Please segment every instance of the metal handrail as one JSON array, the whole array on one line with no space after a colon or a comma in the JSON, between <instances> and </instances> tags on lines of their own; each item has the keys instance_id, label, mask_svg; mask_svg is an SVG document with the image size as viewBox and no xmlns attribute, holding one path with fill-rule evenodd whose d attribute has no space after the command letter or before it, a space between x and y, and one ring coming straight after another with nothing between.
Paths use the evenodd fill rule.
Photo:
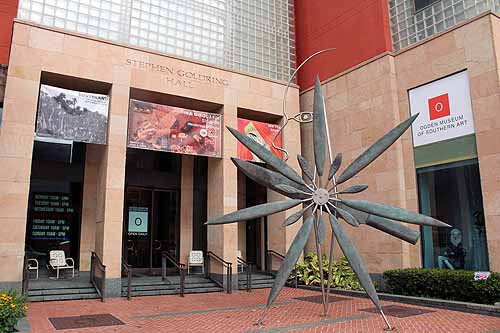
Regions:
<instances>
[{"instance_id":1,"label":"metal handrail","mask_svg":"<svg viewBox=\"0 0 500 333\"><path fill-rule=\"evenodd\" d=\"M268 258L267 263L267 274L272 275L272 258L273 256L282 261L284 261L285 257L285 256L273 250L267 250L267 254ZM294 273L294 287L297 288L298 286L298 278L296 269L297 265L295 265L293 270L292 273Z\"/></svg>"},{"instance_id":2,"label":"metal handrail","mask_svg":"<svg viewBox=\"0 0 500 333\"><path fill-rule=\"evenodd\" d=\"M133 271L132 266L127 263L125 259L125 258L122 257L122 268L125 272L127 275L127 300L131 300L131 290Z\"/></svg>"},{"instance_id":3,"label":"metal handrail","mask_svg":"<svg viewBox=\"0 0 500 333\"><path fill-rule=\"evenodd\" d=\"M101 298L101 301L104 302L105 294L106 269L106 266L102 262L102 261L96 253L92 251L91 254L91 265L90 280L93 285ZM99 270L102 276L98 277L96 274L97 271L96 268Z\"/></svg>"},{"instance_id":4,"label":"metal handrail","mask_svg":"<svg viewBox=\"0 0 500 333\"><path fill-rule=\"evenodd\" d=\"M162 281L166 281L166 261L168 260L179 270L180 278L180 296L184 298L185 286L185 281L186 271L185 264L176 261L174 257L170 255L167 251L162 251Z\"/></svg>"},{"instance_id":5,"label":"metal handrail","mask_svg":"<svg viewBox=\"0 0 500 333\"><path fill-rule=\"evenodd\" d=\"M210 278L210 259L213 259L220 263L224 267L226 268L226 280L227 278L226 284L227 284L226 288L226 292L229 294L233 293L232 292L232 263L224 260L213 252L211 251L207 251L206 270L207 277ZM224 288L224 285L218 281L214 279L210 279L213 281L223 288Z\"/></svg>"},{"instance_id":6,"label":"metal handrail","mask_svg":"<svg viewBox=\"0 0 500 333\"><path fill-rule=\"evenodd\" d=\"M247 283L246 290L247 292L251 292L252 288L252 267L253 263L246 262L245 260L239 257L237 257L237 262L243 266L244 267L246 267Z\"/></svg>"},{"instance_id":7,"label":"metal handrail","mask_svg":"<svg viewBox=\"0 0 500 333\"><path fill-rule=\"evenodd\" d=\"M28 293L29 287L29 273L27 256L25 254L23 264L22 284L22 294L24 295Z\"/></svg>"}]
</instances>

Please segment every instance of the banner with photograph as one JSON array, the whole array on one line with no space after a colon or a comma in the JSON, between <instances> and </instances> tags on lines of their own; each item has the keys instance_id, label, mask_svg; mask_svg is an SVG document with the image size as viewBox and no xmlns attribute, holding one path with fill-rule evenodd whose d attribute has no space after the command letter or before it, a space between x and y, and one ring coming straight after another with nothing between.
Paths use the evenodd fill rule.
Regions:
<instances>
[{"instance_id":1,"label":"banner with photograph","mask_svg":"<svg viewBox=\"0 0 500 333\"><path fill-rule=\"evenodd\" d=\"M128 146L134 148L156 150L175 153L213 157L221 157L221 115L219 114L197 111L182 108L163 105L131 99L129 113Z\"/></svg>"},{"instance_id":2,"label":"banner with photograph","mask_svg":"<svg viewBox=\"0 0 500 333\"><path fill-rule=\"evenodd\" d=\"M238 130L265 147L278 157L282 159L282 152L273 147L272 142L274 137L279 130L279 125L238 118ZM237 150L239 159L251 161L263 162L243 145L239 141L238 143ZM281 132L276 139L275 144L278 147L282 147L282 137Z\"/></svg>"},{"instance_id":3,"label":"banner with photograph","mask_svg":"<svg viewBox=\"0 0 500 333\"><path fill-rule=\"evenodd\" d=\"M106 144L107 140L107 136L109 101L109 96L70 90L46 85L41 85L39 99L36 133L37 137L43 137L98 144Z\"/></svg>"}]
</instances>

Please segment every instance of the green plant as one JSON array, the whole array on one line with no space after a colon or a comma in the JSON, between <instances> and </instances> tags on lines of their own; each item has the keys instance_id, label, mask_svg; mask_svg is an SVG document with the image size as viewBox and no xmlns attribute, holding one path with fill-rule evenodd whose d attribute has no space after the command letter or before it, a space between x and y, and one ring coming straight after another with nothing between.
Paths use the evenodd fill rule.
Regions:
<instances>
[{"instance_id":1,"label":"green plant","mask_svg":"<svg viewBox=\"0 0 500 333\"><path fill-rule=\"evenodd\" d=\"M0 332L15 332L15 326L21 318L25 316L25 312L27 308L27 304L24 304L25 299L25 295L19 295L16 290L11 290L5 291L5 290L0 292Z\"/></svg>"},{"instance_id":2,"label":"green plant","mask_svg":"<svg viewBox=\"0 0 500 333\"><path fill-rule=\"evenodd\" d=\"M317 255L313 253L309 253L304 259L304 262L297 264L295 269L290 276L289 283L293 283L296 275L299 284L315 286L320 286L321 283L320 278L320 272L319 261ZM338 261L334 261L332 267L332 280L331 287L353 290L360 290L361 286L356 276L345 257L343 257ZM329 261L325 254L322 257L322 266L325 278L324 285L328 285L328 269Z\"/></svg>"},{"instance_id":3,"label":"green plant","mask_svg":"<svg viewBox=\"0 0 500 333\"><path fill-rule=\"evenodd\" d=\"M392 293L402 295L432 298L486 304L492 304L500 301L500 273L492 273L488 280L480 281L474 281L474 272L461 270L425 269L409 268L411 269L403 269L391 270L384 272L384 277L387 287Z\"/></svg>"}]
</instances>

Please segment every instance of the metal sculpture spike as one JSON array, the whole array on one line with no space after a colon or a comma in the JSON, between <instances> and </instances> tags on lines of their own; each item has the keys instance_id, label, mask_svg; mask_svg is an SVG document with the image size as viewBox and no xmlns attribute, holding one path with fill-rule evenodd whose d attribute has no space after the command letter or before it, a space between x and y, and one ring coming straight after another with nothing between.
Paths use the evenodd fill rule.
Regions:
<instances>
[{"instance_id":1,"label":"metal sculpture spike","mask_svg":"<svg viewBox=\"0 0 500 333\"><path fill-rule=\"evenodd\" d=\"M339 177L335 176L341 166L342 160L341 153L332 159L331 147L323 98L318 77L315 84L313 114L312 113L314 166L302 156L297 156L304 178L285 163L253 140L248 139L243 133L228 127L228 129L241 143L276 171L272 171L248 162L232 159L236 167L253 180L291 199L278 201L239 210L208 221L208 225L231 223L262 217L284 211L302 204L304 208L291 215L284 221L283 226L287 226L297 222L312 209L312 214L306 218L291 245L279 270L268 298L266 310L270 307L284 286L311 234L314 230L317 255L321 265L321 245L324 241L324 214L332 232L330 247L330 257L329 273L326 291L323 270L320 270L320 275L323 305L323 316L328 315L329 295L331 283L334 241L336 240L364 289L382 316L389 330L393 330L382 309L375 288L359 253L340 222L339 217L353 227L364 224L413 244L417 242L419 236L418 232L405 226L401 222L439 227L451 227L445 223L424 215L384 204L364 200L348 199L343 196L351 196L366 190L368 186L364 184L347 186L343 189L337 188L340 184L352 178L371 163L394 143L411 125L418 115L413 116L404 121L378 140L343 170ZM328 177L322 177L325 169L327 147L330 156Z\"/></svg>"}]
</instances>

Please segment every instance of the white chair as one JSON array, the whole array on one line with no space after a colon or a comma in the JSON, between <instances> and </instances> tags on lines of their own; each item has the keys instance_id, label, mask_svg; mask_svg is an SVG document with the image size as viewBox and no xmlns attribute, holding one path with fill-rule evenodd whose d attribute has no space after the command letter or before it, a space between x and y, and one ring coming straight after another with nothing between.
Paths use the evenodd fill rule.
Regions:
<instances>
[{"instance_id":1,"label":"white chair","mask_svg":"<svg viewBox=\"0 0 500 333\"><path fill-rule=\"evenodd\" d=\"M38 279L39 275L39 265L38 260L33 258L29 258L28 260L27 258L27 267L29 271L35 270L36 272L36 278L34 279Z\"/></svg>"},{"instance_id":2,"label":"white chair","mask_svg":"<svg viewBox=\"0 0 500 333\"><path fill-rule=\"evenodd\" d=\"M204 260L203 251L196 250L194 251L190 251L188 258L188 276L190 273L190 267L201 267L202 273L200 274L204 274Z\"/></svg>"},{"instance_id":3,"label":"white chair","mask_svg":"<svg viewBox=\"0 0 500 333\"><path fill-rule=\"evenodd\" d=\"M244 269L244 267L242 263L238 260L237 261L237 267L238 273L243 273ZM237 258L243 259L242 256L242 254L240 250L237 250Z\"/></svg>"},{"instance_id":4,"label":"white chair","mask_svg":"<svg viewBox=\"0 0 500 333\"><path fill-rule=\"evenodd\" d=\"M60 250L53 250L49 252L49 264L51 269L56 270L56 279L59 279L59 271L62 269L72 269L72 278L74 278L74 260L71 258L66 258L65 255L64 251Z\"/></svg>"}]
</instances>

